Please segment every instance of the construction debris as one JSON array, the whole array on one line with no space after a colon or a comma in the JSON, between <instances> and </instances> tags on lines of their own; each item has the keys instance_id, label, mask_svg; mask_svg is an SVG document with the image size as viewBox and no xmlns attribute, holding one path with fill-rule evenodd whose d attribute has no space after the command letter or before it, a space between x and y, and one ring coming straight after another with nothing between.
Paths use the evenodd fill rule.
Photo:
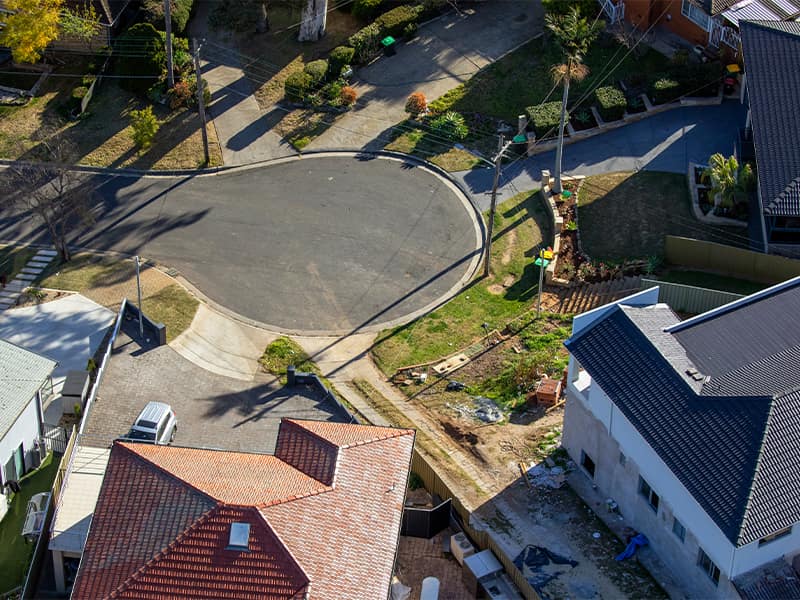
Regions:
<instances>
[{"instance_id":1,"label":"construction debris","mask_svg":"<svg viewBox=\"0 0 800 600\"><path fill-rule=\"evenodd\" d=\"M461 403L446 403L447 407L457 412L461 418L466 418L479 420L485 423L496 423L506 418L501 410L491 399L480 396L476 396L472 398L474 404L471 406Z\"/></svg>"},{"instance_id":2,"label":"construction debris","mask_svg":"<svg viewBox=\"0 0 800 600\"><path fill-rule=\"evenodd\" d=\"M534 487L548 487L554 489L558 489L562 487L566 480L566 474L564 468L557 466L550 468L540 463L527 470L528 478Z\"/></svg>"}]
</instances>

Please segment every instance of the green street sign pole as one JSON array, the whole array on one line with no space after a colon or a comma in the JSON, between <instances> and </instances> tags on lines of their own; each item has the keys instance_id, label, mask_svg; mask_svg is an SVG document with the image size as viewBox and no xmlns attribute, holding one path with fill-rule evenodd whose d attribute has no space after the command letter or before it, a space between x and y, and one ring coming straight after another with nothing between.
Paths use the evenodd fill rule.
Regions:
<instances>
[{"instance_id":1,"label":"green street sign pole","mask_svg":"<svg viewBox=\"0 0 800 600\"><path fill-rule=\"evenodd\" d=\"M537 304L536 315L538 319L540 317L541 307L541 303L543 280L543 274L545 269L549 265L550 261L540 256L540 257L535 260L535 264L539 266L539 277L537 299Z\"/></svg>"}]
</instances>

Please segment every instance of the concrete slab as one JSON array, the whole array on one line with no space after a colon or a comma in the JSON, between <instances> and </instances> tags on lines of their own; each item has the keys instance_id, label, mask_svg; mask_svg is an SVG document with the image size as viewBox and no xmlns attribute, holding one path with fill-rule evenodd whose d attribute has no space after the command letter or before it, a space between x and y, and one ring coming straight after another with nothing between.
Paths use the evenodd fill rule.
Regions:
<instances>
[{"instance_id":1,"label":"concrete slab","mask_svg":"<svg viewBox=\"0 0 800 600\"><path fill-rule=\"evenodd\" d=\"M41 304L5 311L0 318L0 337L59 362L52 376L56 393L60 392L68 370L85 370L88 359L94 354L115 318L115 313L78 294L74 294ZM60 403L52 403L53 414L45 414L45 421L57 423L60 413Z\"/></svg>"},{"instance_id":2,"label":"concrete slab","mask_svg":"<svg viewBox=\"0 0 800 600\"><path fill-rule=\"evenodd\" d=\"M55 257L58 253L54 250L47 249L38 250L35 256L38 257Z\"/></svg>"},{"instance_id":3,"label":"concrete slab","mask_svg":"<svg viewBox=\"0 0 800 600\"><path fill-rule=\"evenodd\" d=\"M204 304L200 304L190 327L169 344L179 354L196 365L217 374L245 381L252 381L259 368L258 360L267 344L278 336L277 335L239 322L217 312Z\"/></svg>"},{"instance_id":4,"label":"concrete slab","mask_svg":"<svg viewBox=\"0 0 800 600\"><path fill-rule=\"evenodd\" d=\"M38 275L43 272L44 268L45 267L37 267L25 266L21 271L22 274L27 274Z\"/></svg>"},{"instance_id":5,"label":"concrete slab","mask_svg":"<svg viewBox=\"0 0 800 600\"><path fill-rule=\"evenodd\" d=\"M35 274L21 272L16 276L15 280L25 281L32 281L36 279L37 275Z\"/></svg>"}]
</instances>

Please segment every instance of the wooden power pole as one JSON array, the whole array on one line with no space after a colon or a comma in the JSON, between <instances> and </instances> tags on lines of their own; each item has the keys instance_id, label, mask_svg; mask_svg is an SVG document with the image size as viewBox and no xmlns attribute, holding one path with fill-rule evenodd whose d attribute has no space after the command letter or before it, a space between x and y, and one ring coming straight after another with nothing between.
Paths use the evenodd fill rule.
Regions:
<instances>
[{"instance_id":1,"label":"wooden power pole","mask_svg":"<svg viewBox=\"0 0 800 600\"><path fill-rule=\"evenodd\" d=\"M196 39L193 39L193 55L197 86L197 98L204 151L205 165L208 166L210 162L209 148L206 127L206 117L204 99L204 85L201 73L199 57L199 47Z\"/></svg>"},{"instance_id":2,"label":"wooden power pole","mask_svg":"<svg viewBox=\"0 0 800 600\"><path fill-rule=\"evenodd\" d=\"M485 246L484 269L483 276L488 277L490 273L490 262L494 220L496 209L497 191L499 183L500 170L504 148L504 138L502 134L499 137L498 152L494 160L495 170L491 196L491 200L487 232L487 237Z\"/></svg>"}]
</instances>

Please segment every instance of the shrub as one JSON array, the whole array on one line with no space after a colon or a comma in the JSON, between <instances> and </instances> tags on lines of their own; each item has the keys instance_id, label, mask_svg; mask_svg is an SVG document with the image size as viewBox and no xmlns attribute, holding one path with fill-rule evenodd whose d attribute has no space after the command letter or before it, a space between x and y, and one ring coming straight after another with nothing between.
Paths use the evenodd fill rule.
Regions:
<instances>
[{"instance_id":1,"label":"shrub","mask_svg":"<svg viewBox=\"0 0 800 600\"><path fill-rule=\"evenodd\" d=\"M377 55L380 49L380 41L382 38L382 31L380 26L376 23L372 23L353 34L348 39L348 45L354 49L354 62L362 64L367 62Z\"/></svg>"},{"instance_id":2,"label":"shrub","mask_svg":"<svg viewBox=\"0 0 800 600\"><path fill-rule=\"evenodd\" d=\"M651 96L654 103L659 104L676 100L680 95L680 85L676 80L666 77L662 77L653 82L651 86Z\"/></svg>"},{"instance_id":3,"label":"shrub","mask_svg":"<svg viewBox=\"0 0 800 600\"><path fill-rule=\"evenodd\" d=\"M73 100L81 101L85 97L88 92L88 88L84 86L76 86L73 90L71 95Z\"/></svg>"},{"instance_id":4,"label":"shrub","mask_svg":"<svg viewBox=\"0 0 800 600\"><path fill-rule=\"evenodd\" d=\"M170 108L174 110L182 106L189 106L191 102L192 94L189 84L185 81L178 81L172 89L168 90L167 94L170 104Z\"/></svg>"},{"instance_id":5,"label":"shrub","mask_svg":"<svg viewBox=\"0 0 800 600\"><path fill-rule=\"evenodd\" d=\"M364 21L369 21L379 14L384 0L355 0L351 12L354 16Z\"/></svg>"},{"instance_id":6,"label":"shrub","mask_svg":"<svg viewBox=\"0 0 800 600\"><path fill-rule=\"evenodd\" d=\"M425 95L421 92L414 92L409 96L405 105L405 111L415 117L427 111L427 103Z\"/></svg>"},{"instance_id":7,"label":"shrub","mask_svg":"<svg viewBox=\"0 0 800 600\"><path fill-rule=\"evenodd\" d=\"M220 0L213 3L208 18L209 25L214 29L223 29L241 32L254 32L262 16L260 9L260 0Z\"/></svg>"},{"instance_id":8,"label":"shrub","mask_svg":"<svg viewBox=\"0 0 800 600\"><path fill-rule=\"evenodd\" d=\"M403 38L408 39L412 38L417 32L418 28L418 24L415 22L406 24L403 30L402 35Z\"/></svg>"},{"instance_id":9,"label":"shrub","mask_svg":"<svg viewBox=\"0 0 800 600\"><path fill-rule=\"evenodd\" d=\"M328 78L332 80L336 79L340 77L345 66L349 66L353 61L355 50L348 46L338 46L332 50L329 56L328 71Z\"/></svg>"},{"instance_id":10,"label":"shrub","mask_svg":"<svg viewBox=\"0 0 800 600\"><path fill-rule=\"evenodd\" d=\"M311 76L312 85L316 86L324 80L328 70L328 61L324 59L319 59L306 64L304 68L304 72Z\"/></svg>"},{"instance_id":11,"label":"shrub","mask_svg":"<svg viewBox=\"0 0 800 600\"><path fill-rule=\"evenodd\" d=\"M627 104L626 98L623 92L619 89L613 86L604 86L596 89L595 95L598 106L598 111L604 121L612 121L620 119L623 117Z\"/></svg>"},{"instance_id":12,"label":"shrub","mask_svg":"<svg viewBox=\"0 0 800 600\"><path fill-rule=\"evenodd\" d=\"M449 111L444 114L437 117L431 121L431 128L436 132L451 139L462 140L468 136L469 130L462 115L454 111Z\"/></svg>"},{"instance_id":13,"label":"shrub","mask_svg":"<svg viewBox=\"0 0 800 600\"><path fill-rule=\"evenodd\" d=\"M388 36L399 38L403 36L408 26L412 25L414 29L411 34L416 33L416 25L423 10L422 6L405 5L401 5L379 16L374 22L381 28L381 38Z\"/></svg>"},{"instance_id":14,"label":"shrub","mask_svg":"<svg viewBox=\"0 0 800 600\"><path fill-rule=\"evenodd\" d=\"M450 0L422 0L421 5L423 9L420 19L427 19L435 16L451 6Z\"/></svg>"},{"instance_id":15,"label":"shrub","mask_svg":"<svg viewBox=\"0 0 800 600\"><path fill-rule=\"evenodd\" d=\"M131 126L133 130L132 136L133 140L137 147L147 150L151 145L160 125L152 110L152 106L148 106L141 110L134 110L130 112L131 122Z\"/></svg>"},{"instance_id":16,"label":"shrub","mask_svg":"<svg viewBox=\"0 0 800 600\"><path fill-rule=\"evenodd\" d=\"M330 102L334 102L338 103L341 99L341 93L344 86L342 82L338 81L334 81L327 84L320 90L320 94L327 100Z\"/></svg>"},{"instance_id":17,"label":"shrub","mask_svg":"<svg viewBox=\"0 0 800 600\"><path fill-rule=\"evenodd\" d=\"M193 74L188 76L186 80L189 86L190 96L187 103L187 106L196 106L197 102L197 82L196 75ZM208 81L202 78L201 78L203 89L203 98L206 108L210 104L211 98L211 94Z\"/></svg>"},{"instance_id":18,"label":"shrub","mask_svg":"<svg viewBox=\"0 0 800 600\"><path fill-rule=\"evenodd\" d=\"M312 76L304 71L298 71L289 75L284 84L285 97L290 100L295 101L301 101L304 99L312 85Z\"/></svg>"},{"instance_id":19,"label":"shrub","mask_svg":"<svg viewBox=\"0 0 800 600\"><path fill-rule=\"evenodd\" d=\"M357 93L352 87L348 86L344 86L341 90L340 96L342 104L346 106L352 106L356 102L357 98Z\"/></svg>"},{"instance_id":20,"label":"shrub","mask_svg":"<svg viewBox=\"0 0 800 600\"><path fill-rule=\"evenodd\" d=\"M684 68L675 70L674 78L680 83L680 93L683 95L698 96L712 96L718 93L722 72L721 64L716 62L701 64L694 64L688 65Z\"/></svg>"},{"instance_id":21,"label":"shrub","mask_svg":"<svg viewBox=\"0 0 800 600\"><path fill-rule=\"evenodd\" d=\"M556 135L560 121L561 105L561 101L555 101L529 107L526 110L530 123L533 127L538 139L546 136L551 137Z\"/></svg>"},{"instance_id":22,"label":"shrub","mask_svg":"<svg viewBox=\"0 0 800 600\"><path fill-rule=\"evenodd\" d=\"M173 32L179 34L184 31L188 22L192 9L194 0L171 0L171 8L170 12ZM164 19L163 0L143 0L142 7L145 21L153 25L159 29L164 29Z\"/></svg>"},{"instance_id":23,"label":"shrub","mask_svg":"<svg viewBox=\"0 0 800 600\"><path fill-rule=\"evenodd\" d=\"M162 70L160 57L163 53L163 41L157 30L149 23L139 23L130 28L118 38L119 47L124 48L130 47L138 49L136 53L130 56L126 54L115 60L115 74L121 76L119 82L120 86L134 93L144 96L149 88L159 79Z\"/></svg>"}]
</instances>

